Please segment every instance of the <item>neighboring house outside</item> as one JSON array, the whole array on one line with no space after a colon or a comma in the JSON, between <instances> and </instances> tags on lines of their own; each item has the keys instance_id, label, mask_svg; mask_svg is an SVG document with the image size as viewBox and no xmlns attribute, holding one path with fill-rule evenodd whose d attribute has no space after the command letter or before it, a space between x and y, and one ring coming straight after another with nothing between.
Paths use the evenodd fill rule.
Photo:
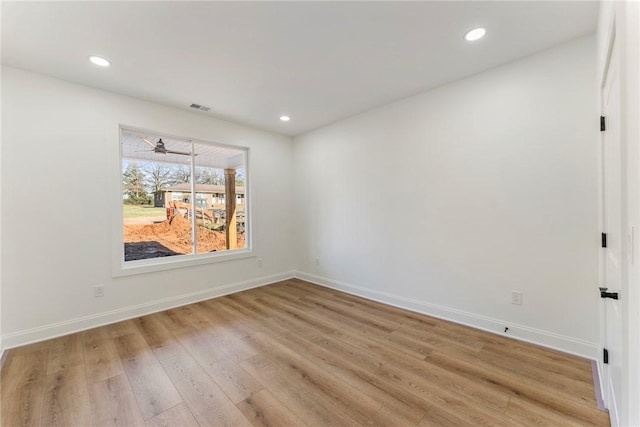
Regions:
<instances>
[{"instance_id":1,"label":"neighboring house outside","mask_svg":"<svg viewBox=\"0 0 640 427\"><path fill-rule=\"evenodd\" d=\"M206 209L215 207L225 203L225 187L222 185L200 184L196 184L195 188L196 194L196 207ZM191 183L183 183L174 186L168 187L158 191L154 192L154 207L163 207L168 208L171 201L178 201L186 203L191 203ZM244 206L245 198L244 187L236 187L236 204Z\"/></svg>"}]
</instances>

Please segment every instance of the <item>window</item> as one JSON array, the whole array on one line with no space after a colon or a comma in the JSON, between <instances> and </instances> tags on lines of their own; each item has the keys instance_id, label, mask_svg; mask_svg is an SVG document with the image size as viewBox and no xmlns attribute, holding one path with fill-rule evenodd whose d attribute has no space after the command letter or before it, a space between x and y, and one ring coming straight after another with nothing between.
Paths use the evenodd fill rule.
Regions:
<instances>
[{"instance_id":1,"label":"window","mask_svg":"<svg viewBox=\"0 0 640 427\"><path fill-rule=\"evenodd\" d=\"M123 252L122 261L125 266L147 265L152 258L170 260L215 257L223 253L248 249L247 243L246 172L247 149L172 137L121 128L121 164L123 225Z\"/></svg>"}]
</instances>

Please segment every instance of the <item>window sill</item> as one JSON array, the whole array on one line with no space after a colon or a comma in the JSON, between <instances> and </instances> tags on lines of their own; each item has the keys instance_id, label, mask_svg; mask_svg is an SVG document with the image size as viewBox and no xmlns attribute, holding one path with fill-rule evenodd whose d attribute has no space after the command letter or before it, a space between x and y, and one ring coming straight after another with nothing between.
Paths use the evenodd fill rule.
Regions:
<instances>
[{"instance_id":1,"label":"window sill","mask_svg":"<svg viewBox=\"0 0 640 427\"><path fill-rule=\"evenodd\" d=\"M188 255L178 255L170 257L164 257L152 259L135 261L130 261L115 268L112 272L112 277L122 277L140 274L150 273L175 269L215 263L248 258L255 257L251 249L239 249L229 253L203 254L198 256Z\"/></svg>"}]
</instances>

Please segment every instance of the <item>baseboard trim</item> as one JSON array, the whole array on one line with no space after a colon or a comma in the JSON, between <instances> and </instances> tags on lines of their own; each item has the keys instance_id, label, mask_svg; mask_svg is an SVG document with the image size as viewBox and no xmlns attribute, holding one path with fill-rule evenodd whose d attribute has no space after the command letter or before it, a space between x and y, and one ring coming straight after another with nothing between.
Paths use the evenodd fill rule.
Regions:
<instances>
[{"instance_id":1,"label":"baseboard trim","mask_svg":"<svg viewBox=\"0 0 640 427\"><path fill-rule=\"evenodd\" d=\"M7 353L5 350L3 342L0 336L0 374L2 371L2 369L4 365Z\"/></svg>"},{"instance_id":2,"label":"baseboard trim","mask_svg":"<svg viewBox=\"0 0 640 427\"><path fill-rule=\"evenodd\" d=\"M598 350L597 344L554 333L475 314L389 293L373 290L347 283L308 273L296 271L295 277L312 283L389 305L438 318L518 340L546 347L592 360L597 360ZM503 332L505 327L509 328L508 335Z\"/></svg>"},{"instance_id":3,"label":"baseboard trim","mask_svg":"<svg viewBox=\"0 0 640 427\"><path fill-rule=\"evenodd\" d=\"M618 403L615 398L615 394L613 389L613 385L610 380L605 386L608 390L609 402L609 411L611 427L620 427L620 420L618 408Z\"/></svg>"},{"instance_id":4,"label":"baseboard trim","mask_svg":"<svg viewBox=\"0 0 640 427\"><path fill-rule=\"evenodd\" d=\"M594 360L591 361L592 369L592 373L594 384L594 388L596 400L599 409L603 411L607 411L608 412L606 408L604 403L601 385L601 378L599 368L599 363Z\"/></svg>"},{"instance_id":5,"label":"baseboard trim","mask_svg":"<svg viewBox=\"0 0 640 427\"><path fill-rule=\"evenodd\" d=\"M8 334L1 336L5 354L8 349L78 332L165 310L234 293L263 286L295 277L294 271L283 273L225 285L214 288L176 296L122 308L101 313L56 323Z\"/></svg>"}]
</instances>

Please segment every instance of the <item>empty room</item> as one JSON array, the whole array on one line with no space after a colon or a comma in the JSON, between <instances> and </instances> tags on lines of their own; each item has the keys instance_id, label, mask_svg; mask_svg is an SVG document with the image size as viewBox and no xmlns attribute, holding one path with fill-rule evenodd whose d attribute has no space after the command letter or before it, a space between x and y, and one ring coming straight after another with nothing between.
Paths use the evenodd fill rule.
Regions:
<instances>
[{"instance_id":1,"label":"empty room","mask_svg":"<svg viewBox=\"0 0 640 427\"><path fill-rule=\"evenodd\" d=\"M0 148L0 425L5 426L297 426L640 426L640 2L632 1L472 1L237 2L181 1L1 1L0 6L1 73Z\"/></svg>"}]
</instances>

